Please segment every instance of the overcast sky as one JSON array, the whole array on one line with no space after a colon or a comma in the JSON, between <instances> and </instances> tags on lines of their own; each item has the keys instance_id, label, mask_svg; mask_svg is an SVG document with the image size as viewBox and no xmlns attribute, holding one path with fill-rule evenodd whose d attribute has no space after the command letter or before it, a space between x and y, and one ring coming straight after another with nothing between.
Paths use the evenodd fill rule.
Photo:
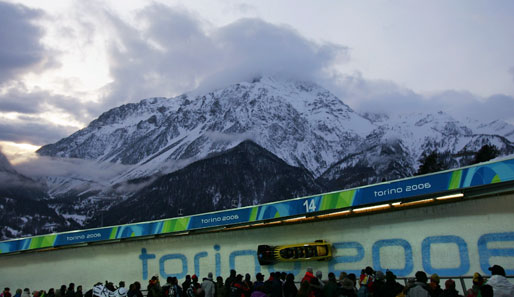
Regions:
<instances>
[{"instance_id":1,"label":"overcast sky","mask_svg":"<svg viewBox=\"0 0 514 297\"><path fill-rule=\"evenodd\" d=\"M216 88L247 79L257 74L273 74L314 81L330 90L357 111L411 112L444 110L457 118L468 116L486 121L500 119L514 124L514 1L439 0L427 1L404 0L390 1L338 1L334 0L308 1L290 0L230 1L200 0L178 1L76 1L50 0L0 1L0 147L12 162L20 161L25 154L45 144L52 143L84 127L103 112L122 104L154 96L175 96L191 90Z\"/></svg>"}]
</instances>

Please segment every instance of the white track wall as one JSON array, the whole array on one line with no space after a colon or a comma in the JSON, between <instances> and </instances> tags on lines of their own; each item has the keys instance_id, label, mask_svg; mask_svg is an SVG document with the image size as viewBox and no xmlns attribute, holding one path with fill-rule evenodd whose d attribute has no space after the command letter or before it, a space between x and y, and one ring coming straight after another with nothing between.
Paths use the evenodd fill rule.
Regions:
<instances>
[{"instance_id":1,"label":"white track wall","mask_svg":"<svg viewBox=\"0 0 514 297\"><path fill-rule=\"evenodd\" d=\"M165 280L166 276L176 276L182 279L187 274L197 274L202 278L209 272L226 277L232 267L242 274L247 272L254 276L258 271L266 275L275 270L294 272L298 281L308 267L323 271L324 275L331 271L337 275L342 271L357 273L367 265L380 270L390 269L400 276L412 275L419 270L446 276L457 275L471 275L476 271L488 275L487 266L497 263L505 267L508 273L514 271L514 194L500 196L413 209L326 221L224 232L130 241L57 250L0 256L0 287L40 289L58 288L62 284L73 282L77 285L84 285L84 292L95 283L109 280L116 283L121 280L131 283L137 280L145 286L149 277L156 274ZM334 244L335 257L330 262L310 262L282 263L271 266L259 266L256 257L257 244L273 245L311 242L318 239L324 239Z\"/></svg>"}]
</instances>

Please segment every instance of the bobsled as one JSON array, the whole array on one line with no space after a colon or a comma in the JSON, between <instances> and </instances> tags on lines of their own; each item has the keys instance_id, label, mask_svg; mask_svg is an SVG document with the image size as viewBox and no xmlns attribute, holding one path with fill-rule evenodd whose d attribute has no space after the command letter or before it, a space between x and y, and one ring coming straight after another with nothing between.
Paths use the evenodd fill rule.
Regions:
<instances>
[{"instance_id":1,"label":"bobsled","mask_svg":"<svg viewBox=\"0 0 514 297\"><path fill-rule=\"evenodd\" d=\"M274 246L266 245L259 245L257 251L258 260L261 265L270 265L279 262L289 262L313 260L323 261L331 259L332 255L332 248L330 243L328 243L324 240L316 240L316 242Z\"/></svg>"}]
</instances>

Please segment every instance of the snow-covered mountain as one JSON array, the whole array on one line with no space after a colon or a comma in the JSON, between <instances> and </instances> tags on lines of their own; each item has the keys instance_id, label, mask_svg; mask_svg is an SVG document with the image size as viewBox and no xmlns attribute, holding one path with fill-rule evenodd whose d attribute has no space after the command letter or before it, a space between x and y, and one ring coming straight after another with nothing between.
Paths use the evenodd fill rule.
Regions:
<instances>
[{"instance_id":1,"label":"snow-covered mountain","mask_svg":"<svg viewBox=\"0 0 514 297\"><path fill-rule=\"evenodd\" d=\"M245 82L205 94L195 96L188 94L173 98L157 98L147 99L135 104L127 104L104 113L86 128L54 144L44 146L37 152L42 155L77 158L134 165L139 165L121 177L125 179L149 175L161 170L172 170L216 152L224 151L247 139L251 139L290 164L306 168L317 177L332 164L348 153L374 129L372 123L359 115L328 91L312 83L276 80L271 78L263 78L250 83Z\"/></svg>"},{"instance_id":2,"label":"snow-covered mountain","mask_svg":"<svg viewBox=\"0 0 514 297\"><path fill-rule=\"evenodd\" d=\"M92 161L103 171L117 170L109 177L85 178L79 174L46 177L50 195L54 198L53 207L66 216L82 217L79 224L87 224L86 219L132 201L139 201L154 189L162 189L159 195L175 191L165 187L161 178L173 173L173 180L183 180L184 176L174 176L182 172L190 172L197 162L231 150L246 140L284 161L284 165L273 166L293 166L306 171L317 181L309 189L332 190L409 176L416 173L421 155L434 151L442 153L449 159L448 166L455 167L469 164L473 154L486 144L495 146L502 155L514 154L513 134L514 126L502 122L481 123L477 120L458 121L444 112L410 114L394 117L385 114L357 113L327 90L313 83L266 77L261 77L249 82L243 82L206 93L189 93L173 98L152 98L114 108L104 113L85 128L55 143L44 146L37 152L43 156ZM248 191L241 188L233 193ZM212 174L228 174L225 172L213 172ZM213 197L222 194L212 192ZM239 167L238 172L246 172ZM259 197L254 192L251 197ZM258 204L264 201L251 201Z\"/></svg>"},{"instance_id":3,"label":"snow-covered mountain","mask_svg":"<svg viewBox=\"0 0 514 297\"><path fill-rule=\"evenodd\" d=\"M482 125L475 122L473 127L466 126L443 112L432 114L410 114L391 119L386 115L360 115L327 90L313 83L262 77L249 82L244 82L203 94L187 94L174 98L153 98L111 109L92 122L89 126L54 144L47 145L38 150L39 155L94 160L103 164L118 163L132 166L111 180L105 180L96 185L90 181L53 178L51 187L55 193L61 193L74 189L94 188L94 192L130 179L172 172L213 153L226 151L248 138L291 165L306 168L317 178L329 168L342 160L381 144L395 143L402 151L402 159L409 164L407 174L418 166L417 162L424 151L438 150L455 154L464 150L476 151L484 144L493 144L506 154L512 149L512 131L506 123L499 135L489 133L496 128L495 123Z\"/></svg>"}]
</instances>

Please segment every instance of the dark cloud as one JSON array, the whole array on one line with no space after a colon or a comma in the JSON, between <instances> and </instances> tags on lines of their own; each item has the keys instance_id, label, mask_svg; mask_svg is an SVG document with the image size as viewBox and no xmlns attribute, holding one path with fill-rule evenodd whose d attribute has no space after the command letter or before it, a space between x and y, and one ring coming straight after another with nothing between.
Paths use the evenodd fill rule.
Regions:
<instances>
[{"instance_id":1,"label":"dark cloud","mask_svg":"<svg viewBox=\"0 0 514 297\"><path fill-rule=\"evenodd\" d=\"M509 69L509 73L511 76L514 83L514 67L512 67Z\"/></svg>"},{"instance_id":2,"label":"dark cloud","mask_svg":"<svg viewBox=\"0 0 514 297\"><path fill-rule=\"evenodd\" d=\"M41 64L46 62L48 58L48 51L41 45L40 40L43 34L43 30L32 22L42 16L42 11L31 9L21 5L0 2L0 65L0 85L14 78L21 73L32 70L37 64Z\"/></svg>"},{"instance_id":3,"label":"dark cloud","mask_svg":"<svg viewBox=\"0 0 514 297\"><path fill-rule=\"evenodd\" d=\"M44 97L42 98L40 93L32 93L22 87L17 88L10 88L5 94L0 96L0 112L16 112L26 114L36 114L45 111L46 108L44 107L45 99Z\"/></svg>"},{"instance_id":4,"label":"dark cloud","mask_svg":"<svg viewBox=\"0 0 514 297\"><path fill-rule=\"evenodd\" d=\"M10 120L0 119L0 140L5 141L11 141L21 143L28 143L36 145L42 145L54 142L69 135L76 130L76 128L67 126L60 126L56 125L37 117L32 118L30 117L23 117L16 120Z\"/></svg>"},{"instance_id":5,"label":"dark cloud","mask_svg":"<svg viewBox=\"0 0 514 297\"><path fill-rule=\"evenodd\" d=\"M89 121L92 115L88 111L92 106L96 106L96 103L91 103L85 104L81 103L79 98L62 95L51 94L49 91L40 89L33 90L29 90L22 84L18 84L14 86L6 89L4 93L0 95L0 112L15 112L27 115L36 115L41 113L50 111L68 114L78 121Z\"/></svg>"}]
</instances>

